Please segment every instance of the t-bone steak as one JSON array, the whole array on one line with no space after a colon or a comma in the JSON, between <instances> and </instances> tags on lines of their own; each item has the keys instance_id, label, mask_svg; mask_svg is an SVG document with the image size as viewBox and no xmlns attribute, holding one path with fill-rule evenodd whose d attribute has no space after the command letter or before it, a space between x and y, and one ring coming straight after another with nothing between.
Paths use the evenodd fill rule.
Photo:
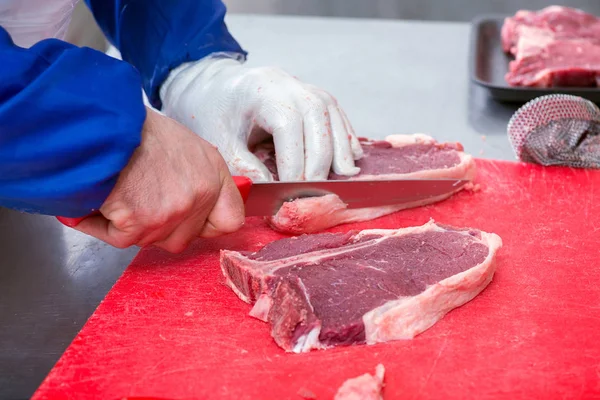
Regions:
<instances>
[{"instance_id":1,"label":"t-bone steak","mask_svg":"<svg viewBox=\"0 0 600 400\"><path fill-rule=\"evenodd\" d=\"M536 12L523 10L518 12L513 16L505 19L501 32L503 50L515 56L515 60L509 63L509 71L506 75L507 82L513 86L546 87L599 87L600 75L600 18L577 9L560 6L550 6Z\"/></svg>"},{"instance_id":2,"label":"t-bone steak","mask_svg":"<svg viewBox=\"0 0 600 400\"><path fill-rule=\"evenodd\" d=\"M461 143L438 143L432 137L422 134L392 135L381 141L360 139L364 154L362 158L356 161L356 166L360 168L360 174L350 177L330 173L329 180L359 179L432 178L452 178L473 180L476 174L476 166L472 157L464 152ZM292 234L315 233L340 224L370 220L402 210L434 203L450 197L453 193L421 201L390 206L350 209L335 195L298 199L283 204L275 215L266 219L272 228L283 233ZM276 157L273 145L268 143L256 149L255 153L272 172L274 179L277 179L276 166Z\"/></svg>"},{"instance_id":3,"label":"t-bone steak","mask_svg":"<svg viewBox=\"0 0 600 400\"><path fill-rule=\"evenodd\" d=\"M365 230L357 232L308 234L277 240L252 253L221 250L221 267L228 286L244 301L253 305L250 315L271 324L271 336L277 344L287 351L299 353L341 345L368 344L411 338L431 327L449 311L471 300L489 284L495 271L495 255L503 243L498 235L474 229L462 229L445 226L431 221L421 226L392 230Z\"/></svg>"}]
</instances>

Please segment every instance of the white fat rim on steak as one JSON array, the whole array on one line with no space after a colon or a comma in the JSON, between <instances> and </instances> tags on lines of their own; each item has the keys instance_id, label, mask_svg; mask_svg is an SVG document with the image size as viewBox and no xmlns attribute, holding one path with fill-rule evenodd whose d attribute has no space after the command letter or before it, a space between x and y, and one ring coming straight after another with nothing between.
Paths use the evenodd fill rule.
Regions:
<instances>
[{"instance_id":1,"label":"white fat rim on steak","mask_svg":"<svg viewBox=\"0 0 600 400\"><path fill-rule=\"evenodd\" d=\"M460 150L456 150L459 156L459 163L452 167L416 171L411 173L398 174L363 175L356 177L352 177L352 180L400 179L422 178L426 179L441 178L474 180L476 173L476 165L472 156ZM433 144L437 143L432 137L422 134L417 134L407 135L389 135L385 140L392 144L393 148L397 148L412 145L420 143L425 144Z\"/></svg>"},{"instance_id":2,"label":"white fat rim on steak","mask_svg":"<svg viewBox=\"0 0 600 400\"><path fill-rule=\"evenodd\" d=\"M398 134L388 135L384 140L390 143L393 147L398 148L410 145L419 144L435 144L436 140L432 137L428 135L421 133L416 133L412 134Z\"/></svg>"},{"instance_id":3,"label":"white fat rim on steak","mask_svg":"<svg viewBox=\"0 0 600 400\"><path fill-rule=\"evenodd\" d=\"M495 254L502 246L502 240L497 234L481 232L481 243L488 247L489 251L485 261L465 271L447 278L430 286L424 291L418 295L390 301L383 305L366 313L363 317L367 344L405 339L411 339L431 327L447 313L471 300L483 290L492 280L495 270Z\"/></svg>"}]
</instances>

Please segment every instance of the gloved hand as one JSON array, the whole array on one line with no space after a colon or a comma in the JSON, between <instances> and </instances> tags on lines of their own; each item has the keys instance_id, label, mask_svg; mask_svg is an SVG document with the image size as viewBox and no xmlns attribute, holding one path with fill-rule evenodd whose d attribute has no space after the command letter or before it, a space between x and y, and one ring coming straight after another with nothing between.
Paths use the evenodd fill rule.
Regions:
<instances>
[{"instance_id":1,"label":"gloved hand","mask_svg":"<svg viewBox=\"0 0 600 400\"><path fill-rule=\"evenodd\" d=\"M229 173L225 162L214 147L177 122L148 109L140 145L121 174L114 188L99 210L101 215L87 217L73 228L120 248L136 245L142 246L155 245L171 252L179 252L185 249L192 240L198 237L213 237L232 232L240 228L244 222L244 206L241 195Z\"/></svg>"},{"instance_id":2,"label":"gloved hand","mask_svg":"<svg viewBox=\"0 0 600 400\"><path fill-rule=\"evenodd\" d=\"M162 111L168 116L180 122L217 147L227 163L232 174L249 176L252 180L264 181L273 180L267 168L248 150L257 143L272 134L277 156L277 169L280 180L317 180L326 179L331 169L337 174L350 176L360 172L353 161L363 156L362 148L347 117L334 98L322 89L306 84L277 68L248 68L230 55L218 54L195 62L183 64L172 71L161 87L160 96L163 103Z\"/></svg>"},{"instance_id":3,"label":"gloved hand","mask_svg":"<svg viewBox=\"0 0 600 400\"><path fill-rule=\"evenodd\" d=\"M48 38L64 39L67 32L73 11L79 0L0 0L0 25L10 34L13 41L16 45L23 47L29 47L41 40Z\"/></svg>"}]
</instances>

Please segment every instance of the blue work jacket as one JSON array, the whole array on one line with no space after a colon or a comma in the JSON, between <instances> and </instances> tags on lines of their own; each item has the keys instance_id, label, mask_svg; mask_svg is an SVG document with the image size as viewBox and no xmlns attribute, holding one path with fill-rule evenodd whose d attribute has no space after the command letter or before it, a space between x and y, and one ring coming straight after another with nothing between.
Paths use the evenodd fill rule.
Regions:
<instances>
[{"instance_id":1,"label":"blue work jacket","mask_svg":"<svg viewBox=\"0 0 600 400\"><path fill-rule=\"evenodd\" d=\"M56 39L43 40L27 49L16 46L5 29L0 28L0 206L33 213L70 217L79 217L99 208L113 188L119 175L140 143L142 129L146 114L141 91L142 86L154 107L161 108L158 91L170 70L185 62L198 60L214 52L231 52L247 55L229 32L224 22L225 5L219 0L85 0L105 35L121 51L123 62L89 48L81 48Z\"/></svg>"}]
</instances>

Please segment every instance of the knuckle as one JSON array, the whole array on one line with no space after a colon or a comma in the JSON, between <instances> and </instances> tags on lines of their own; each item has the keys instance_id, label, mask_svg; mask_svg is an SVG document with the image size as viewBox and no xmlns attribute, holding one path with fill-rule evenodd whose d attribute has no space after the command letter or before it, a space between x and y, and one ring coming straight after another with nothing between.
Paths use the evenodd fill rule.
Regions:
<instances>
[{"instance_id":1,"label":"knuckle","mask_svg":"<svg viewBox=\"0 0 600 400\"><path fill-rule=\"evenodd\" d=\"M132 238L128 237L121 237L119 238L115 238L111 244L112 245L117 248L121 249L125 249L130 247L134 245L136 243L135 242Z\"/></svg>"},{"instance_id":2,"label":"knuckle","mask_svg":"<svg viewBox=\"0 0 600 400\"><path fill-rule=\"evenodd\" d=\"M337 98L328 92L322 89L320 89L320 93L323 100L323 101L329 105L334 106L338 106L338 102Z\"/></svg>"},{"instance_id":3,"label":"knuckle","mask_svg":"<svg viewBox=\"0 0 600 400\"><path fill-rule=\"evenodd\" d=\"M212 208L218 199L221 188L220 182L211 182L200 186L202 186L198 191L195 196L196 200L196 208L200 209Z\"/></svg>"},{"instance_id":4,"label":"knuckle","mask_svg":"<svg viewBox=\"0 0 600 400\"><path fill-rule=\"evenodd\" d=\"M222 221L214 227L216 231L225 234L232 233L237 231L242 228L245 222L245 218L242 214L236 213L229 218Z\"/></svg>"},{"instance_id":5,"label":"knuckle","mask_svg":"<svg viewBox=\"0 0 600 400\"><path fill-rule=\"evenodd\" d=\"M287 130L291 126L298 125L302 123L302 115L296 110L289 107L282 107L275 113L270 117L270 124L274 131L283 131Z\"/></svg>"},{"instance_id":6,"label":"knuckle","mask_svg":"<svg viewBox=\"0 0 600 400\"><path fill-rule=\"evenodd\" d=\"M117 204L115 205L111 204L110 207L105 208L104 206L100 209L101 213L117 227L121 230L128 230L135 225L135 222L138 218L134 209L131 208L124 204Z\"/></svg>"},{"instance_id":7,"label":"knuckle","mask_svg":"<svg viewBox=\"0 0 600 400\"><path fill-rule=\"evenodd\" d=\"M316 94L310 91L304 91L303 96L306 101L316 107L320 106L322 107L323 106L323 102L321 98Z\"/></svg>"},{"instance_id":8,"label":"knuckle","mask_svg":"<svg viewBox=\"0 0 600 400\"><path fill-rule=\"evenodd\" d=\"M139 217L140 225L147 229L151 229L153 230L163 226L167 224L171 218L172 212L168 209L160 209L153 213L149 213Z\"/></svg>"},{"instance_id":9,"label":"knuckle","mask_svg":"<svg viewBox=\"0 0 600 400\"><path fill-rule=\"evenodd\" d=\"M172 212L177 216L184 215L188 213L192 210L194 206L195 200L193 193L190 193L183 196L177 197L179 198L174 199L172 206Z\"/></svg>"},{"instance_id":10,"label":"knuckle","mask_svg":"<svg viewBox=\"0 0 600 400\"><path fill-rule=\"evenodd\" d=\"M190 242L178 241L170 241L168 242L162 243L162 244L158 246L171 253L175 254L179 254L183 252L188 247Z\"/></svg>"},{"instance_id":11,"label":"knuckle","mask_svg":"<svg viewBox=\"0 0 600 400\"><path fill-rule=\"evenodd\" d=\"M180 219L191 213L194 208L194 205L196 201L196 197L193 191L180 193L178 195L170 197L160 209L148 216L150 223L146 224L148 227L157 228L168 224L176 219Z\"/></svg>"},{"instance_id":12,"label":"knuckle","mask_svg":"<svg viewBox=\"0 0 600 400\"><path fill-rule=\"evenodd\" d=\"M246 76L249 80L256 83L260 82L264 83L267 82L274 83L274 78L278 78L280 74L276 67L263 66L261 67L254 67L247 71Z\"/></svg>"},{"instance_id":13,"label":"knuckle","mask_svg":"<svg viewBox=\"0 0 600 400\"><path fill-rule=\"evenodd\" d=\"M306 89L314 96L318 98L320 102L326 106L337 106L337 100L335 97L325 90L320 88L313 85L306 84Z\"/></svg>"}]
</instances>

